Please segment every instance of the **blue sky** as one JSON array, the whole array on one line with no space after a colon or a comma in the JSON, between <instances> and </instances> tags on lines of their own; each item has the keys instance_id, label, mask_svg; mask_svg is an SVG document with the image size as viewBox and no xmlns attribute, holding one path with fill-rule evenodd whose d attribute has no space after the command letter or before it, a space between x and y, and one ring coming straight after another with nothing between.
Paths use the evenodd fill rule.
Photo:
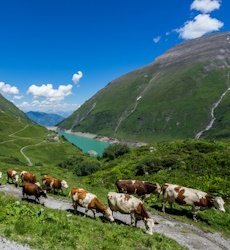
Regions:
<instances>
[{"instance_id":1,"label":"blue sky","mask_svg":"<svg viewBox=\"0 0 230 250\"><path fill-rule=\"evenodd\" d=\"M230 22L229 18L230 0L107 0L14 0L0 0L0 92L24 111L34 110L58 112L71 112L112 80L121 75L151 62L159 55L174 45L185 40L192 39L214 31L229 31Z\"/></svg>"}]
</instances>

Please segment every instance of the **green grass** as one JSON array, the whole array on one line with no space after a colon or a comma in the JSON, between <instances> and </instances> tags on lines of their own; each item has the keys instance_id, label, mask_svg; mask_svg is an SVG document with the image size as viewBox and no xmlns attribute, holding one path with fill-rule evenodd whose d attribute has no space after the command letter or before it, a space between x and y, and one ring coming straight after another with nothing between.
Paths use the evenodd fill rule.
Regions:
<instances>
[{"instance_id":1,"label":"green grass","mask_svg":"<svg viewBox=\"0 0 230 250\"><path fill-rule=\"evenodd\" d=\"M222 142L202 141L189 140L185 141L179 141L160 143L152 145L154 149L153 152L150 152L150 145L136 149L131 150L131 152L120 157L112 161L104 161L103 169L83 179L83 182L91 186L96 190L103 187L109 190L115 190L114 182L118 179L136 179L145 180L153 182L157 182L161 185L166 182L202 190L217 196L222 196L225 200L226 213L222 213L214 209L204 212L199 212L199 226L204 227L208 230L216 230L230 236L230 230L229 226L230 218L230 170L229 166L230 162L230 151L229 142ZM161 200L153 196L148 203L149 209L158 213L161 209ZM191 223L190 213L185 212L180 215L173 215L177 219ZM177 206L179 212L184 210L191 211L191 207Z\"/></svg>"},{"instance_id":2,"label":"green grass","mask_svg":"<svg viewBox=\"0 0 230 250\"><path fill-rule=\"evenodd\" d=\"M66 212L49 209L38 205L33 205L10 198L0 193L0 202L1 206L0 213L0 234L17 241L39 249L117 249L181 249L185 249L174 241L156 233L150 236L140 229L134 228L130 228L130 226L114 224L116 223L103 222L99 219L94 220L90 218L79 216L75 216Z\"/></svg>"}]
</instances>

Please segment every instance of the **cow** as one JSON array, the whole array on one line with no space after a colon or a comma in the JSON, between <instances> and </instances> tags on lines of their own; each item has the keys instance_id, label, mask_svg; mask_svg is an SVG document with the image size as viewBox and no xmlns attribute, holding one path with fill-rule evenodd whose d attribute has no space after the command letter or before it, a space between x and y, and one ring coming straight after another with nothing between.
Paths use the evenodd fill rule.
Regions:
<instances>
[{"instance_id":1,"label":"cow","mask_svg":"<svg viewBox=\"0 0 230 250\"><path fill-rule=\"evenodd\" d=\"M97 198L97 196L81 188L72 188L70 193L71 193L73 204L75 211L77 211L77 207L80 206L85 208L85 212L87 213L90 209L93 213L95 219L95 215L96 217L95 211L98 212L102 213L106 218L112 222L114 221L114 219L112 215L112 210L111 212L110 208L106 208L102 202Z\"/></svg>"},{"instance_id":2,"label":"cow","mask_svg":"<svg viewBox=\"0 0 230 250\"><path fill-rule=\"evenodd\" d=\"M39 203L40 201L39 199L41 195L42 196L47 199L46 190L44 190L40 187L37 185L33 183L23 183L22 188L22 193L23 197L26 195L28 199L28 196L35 196L35 201L37 200Z\"/></svg>"},{"instance_id":3,"label":"cow","mask_svg":"<svg viewBox=\"0 0 230 250\"><path fill-rule=\"evenodd\" d=\"M10 168L7 172L7 181L9 184L9 179L11 179L11 183L14 184L15 184L16 188L18 185L18 181L19 177L16 171L11 169Z\"/></svg>"},{"instance_id":4,"label":"cow","mask_svg":"<svg viewBox=\"0 0 230 250\"><path fill-rule=\"evenodd\" d=\"M57 190L61 190L62 194L63 192L62 188L68 188L68 185L66 181L64 180L57 179L56 177L50 176L45 175L45 176L42 177L42 181L43 185L52 190L53 190L54 193L56 189Z\"/></svg>"},{"instance_id":5,"label":"cow","mask_svg":"<svg viewBox=\"0 0 230 250\"><path fill-rule=\"evenodd\" d=\"M25 182L34 183L38 186L40 186L40 184L41 183L37 182L36 177L35 175L31 173L26 171L22 171L20 174L21 179L22 183Z\"/></svg>"},{"instance_id":6,"label":"cow","mask_svg":"<svg viewBox=\"0 0 230 250\"><path fill-rule=\"evenodd\" d=\"M152 235L153 234L153 230L154 224L158 224L157 222L155 223L153 219L149 216L144 207L143 203L144 202L139 199L131 195L122 193L110 192L109 192L107 197L109 206L112 211L118 211L123 214L130 214L131 218L131 225L132 225L136 226L138 220L143 220L145 224L146 232Z\"/></svg>"},{"instance_id":7,"label":"cow","mask_svg":"<svg viewBox=\"0 0 230 250\"><path fill-rule=\"evenodd\" d=\"M162 188L163 197L162 202L162 211L165 212L165 206L166 200L170 205L171 210L172 208L173 201L181 205L185 205L192 206L193 221L194 220L196 220L196 214L201 208L205 208L214 207L219 210L223 212L225 212L224 205L224 200L220 197L215 197L205 192L198 190L181 186L167 183L165 183Z\"/></svg>"},{"instance_id":8,"label":"cow","mask_svg":"<svg viewBox=\"0 0 230 250\"><path fill-rule=\"evenodd\" d=\"M2 183L2 172L0 172L0 186Z\"/></svg>"},{"instance_id":9,"label":"cow","mask_svg":"<svg viewBox=\"0 0 230 250\"><path fill-rule=\"evenodd\" d=\"M147 197L151 194L157 194L159 197L161 190L161 188L159 184L157 183L152 183L144 181L134 180L117 180L116 183L117 188L119 193L135 194L139 196L143 199Z\"/></svg>"}]
</instances>

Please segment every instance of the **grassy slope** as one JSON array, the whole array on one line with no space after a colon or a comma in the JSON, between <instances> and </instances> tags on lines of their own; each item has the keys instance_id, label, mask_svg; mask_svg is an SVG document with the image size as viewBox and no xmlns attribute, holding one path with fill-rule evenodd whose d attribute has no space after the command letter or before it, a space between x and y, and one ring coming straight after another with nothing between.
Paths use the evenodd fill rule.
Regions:
<instances>
[{"instance_id":1,"label":"grassy slope","mask_svg":"<svg viewBox=\"0 0 230 250\"><path fill-rule=\"evenodd\" d=\"M124 138L130 140L141 140L146 142L188 138L193 138L195 134L206 126L210 118L210 113L211 107L221 95L227 87L227 77L226 70L222 69L206 71L204 64L194 64L178 69L171 68L164 72L155 80L151 80L156 72L158 72L157 68L148 68L143 72L133 72L116 80L101 91L78 110L68 119L59 125L65 128L69 128L75 117L84 113L96 102L96 106L90 114L73 129L77 131L90 132L102 135L113 136L119 138ZM116 133L114 131L120 116L127 110L131 110L137 98L150 81L150 86L139 103L135 112L125 119ZM217 120L217 128L220 134L227 130L229 123L227 112L222 113L220 108L222 119L226 119L224 124ZM212 131L209 135L212 136Z\"/></svg>"},{"instance_id":2,"label":"grassy slope","mask_svg":"<svg viewBox=\"0 0 230 250\"><path fill-rule=\"evenodd\" d=\"M230 237L230 230L229 226L230 220L230 189L229 185L230 181L230 171L229 167L230 161L230 152L229 141L225 142L191 141L173 141L175 142L163 143L153 145L153 152L150 151L148 146L132 150L129 154L122 156L116 160L110 161L104 163L104 169L84 179L85 183L92 186L92 188L104 187L109 190L115 190L114 182L119 178L128 179L137 179L146 180L154 182L156 181L162 184L166 182L173 183L202 190L213 194L222 196L226 201L226 213L222 213L213 209L199 213L199 226L204 227L208 230L216 230L224 233ZM176 205L176 210L173 216L177 219L192 223L190 217L186 212L192 209ZM153 196L148 201L149 208L155 212L160 213L161 207L161 200ZM144 173L148 173L146 176Z\"/></svg>"},{"instance_id":3,"label":"grassy slope","mask_svg":"<svg viewBox=\"0 0 230 250\"><path fill-rule=\"evenodd\" d=\"M67 142L62 140L59 142L51 142L47 141L48 136L48 132L45 128L32 123L22 119L19 120L10 115L6 113L0 113L0 161L10 164L15 162L23 165L27 165L25 158L21 155L20 150L23 147L27 145L34 145L43 141L46 141L39 146L35 146L24 150L24 153L30 158L31 158L33 163L41 162L46 163L55 163L65 159L68 155L80 154L80 151ZM15 134L10 135L17 131L20 131ZM9 141L5 143L1 143L5 141ZM21 129L26 128L23 130Z\"/></svg>"},{"instance_id":4,"label":"grassy slope","mask_svg":"<svg viewBox=\"0 0 230 250\"><path fill-rule=\"evenodd\" d=\"M25 114L20 110L11 102L6 99L0 94L0 111L2 111L6 112L12 116L22 119L27 120L28 122L28 120Z\"/></svg>"},{"instance_id":5,"label":"grassy slope","mask_svg":"<svg viewBox=\"0 0 230 250\"><path fill-rule=\"evenodd\" d=\"M13 199L0 194L0 202L1 206L0 217L0 233L14 240L24 243L26 243L36 248L43 249L184 249L175 242L159 234L155 234L151 237L147 235L142 231L136 229L130 230L130 227L122 225L115 225L111 223L103 223L100 219L94 220L89 218L85 218L81 216L70 216L70 213L48 209L38 205L31 205L24 202L17 202Z\"/></svg>"}]
</instances>

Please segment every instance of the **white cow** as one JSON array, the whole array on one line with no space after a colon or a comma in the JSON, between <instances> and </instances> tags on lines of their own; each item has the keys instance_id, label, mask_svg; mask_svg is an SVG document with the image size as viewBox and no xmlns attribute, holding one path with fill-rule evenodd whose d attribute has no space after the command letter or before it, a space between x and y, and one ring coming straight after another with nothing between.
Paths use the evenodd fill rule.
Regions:
<instances>
[{"instance_id":1,"label":"white cow","mask_svg":"<svg viewBox=\"0 0 230 250\"><path fill-rule=\"evenodd\" d=\"M109 192L107 197L109 206L112 211L118 211L121 213L126 214L130 214L131 218L131 224L137 225L137 221L139 220L143 220L145 224L146 230L147 233L151 234L153 233L154 221L152 218L150 218L144 207L143 202L139 199L131 195L125 194L123 193Z\"/></svg>"},{"instance_id":2,"label":"white cow","mask_svg":"<svg viewBox=\"0 0 230 250\"><path fill-rule=\"evenodd\" d=\"M196 220L196 213L201 207L206 208L210 207L214 207L219 210L223 212L225 212L223 199L220 197L215 197L210 195L205 192L198 190L177 185L166 183L163 186L163 202L162 211L165 212L165 205L166 201L170 204L171 209L172 208L172 204L175 202L182 205L187 205L192 206L193 219Z\"/></svg>"}]
</instances>

